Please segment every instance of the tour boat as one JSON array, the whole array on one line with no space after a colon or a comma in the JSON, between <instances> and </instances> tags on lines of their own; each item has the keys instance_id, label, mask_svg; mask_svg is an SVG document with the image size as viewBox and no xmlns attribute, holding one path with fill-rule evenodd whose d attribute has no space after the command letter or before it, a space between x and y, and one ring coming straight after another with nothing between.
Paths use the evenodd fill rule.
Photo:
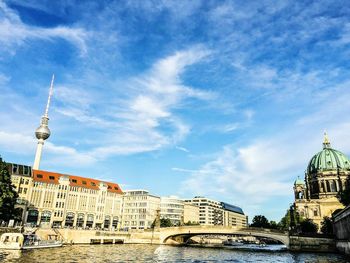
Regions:
<instances>
[{"instance_id":1,"label":"tour boat","mask_svg":"<svg viewBox=\"0 0 350 263\"><path fill-rule=\"evenodd\" d=\"M24 250L28 249L47 248L60 247L62 246L62 242L57 240L42 240L37 236L34 234L9 233L8 233L5 233L1 235L0 240L0 249Z\"/></svg>"}]
</instances>

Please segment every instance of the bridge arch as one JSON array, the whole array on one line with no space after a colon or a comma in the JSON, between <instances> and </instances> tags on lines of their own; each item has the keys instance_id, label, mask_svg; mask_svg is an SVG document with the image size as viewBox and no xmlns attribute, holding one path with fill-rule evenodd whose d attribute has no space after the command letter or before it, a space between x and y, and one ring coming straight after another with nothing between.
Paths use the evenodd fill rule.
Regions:
<instances>
[{"instance_id":1,"label":"bridge arch","mask_svg":"<svg viewBox=\"0 0 350 263\"><path fill-rule=\"evenodd\" d=\"M176 239L178 243L180 243L194 236L203 235L232 235L251 236L263 238L269 238L281 242L289 249L289 237L287 233L283 231L276 231L268 229L243 228L212 226L207 227L203 226L197 227L178 227L169 229L161 230L160 237L160 243L164 244L171 240L175 241Z\"/></svg>"}]
</instances>

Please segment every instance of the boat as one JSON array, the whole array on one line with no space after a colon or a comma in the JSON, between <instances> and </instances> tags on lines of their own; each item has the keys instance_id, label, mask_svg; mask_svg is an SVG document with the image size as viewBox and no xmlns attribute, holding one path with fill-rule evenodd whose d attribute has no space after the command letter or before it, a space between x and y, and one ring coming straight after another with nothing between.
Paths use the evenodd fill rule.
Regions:
<instances>
[{"instance_id":1,"label":"boat","mask_svg":"<svg viewBox=\"0 0 350 263\"><path fill-rule=\"evenodd\" d=\"M33 234L11 233L5 233L1 235L0 240L0 249L23 250L31 249L46 248L60 247L64 244L61 241L57 240L41 240L37 235Z\"/></svg>"}]
</instances>

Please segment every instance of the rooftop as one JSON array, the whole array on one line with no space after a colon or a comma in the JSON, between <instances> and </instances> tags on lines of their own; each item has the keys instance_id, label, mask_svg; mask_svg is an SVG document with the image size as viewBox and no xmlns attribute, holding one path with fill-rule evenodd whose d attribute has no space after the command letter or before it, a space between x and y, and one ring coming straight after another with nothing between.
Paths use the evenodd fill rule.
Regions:
<instances>
[{"instance_id":1,"label":"rooftop","mask_svg":"<svg viewBox=\"0 0 350 263\"><path fill-rule=\"evenodd\" d=\"M101 183L106 185L108 193L109 192L117 193L119 194L123 194L123 192L119 186L118 184L109 182L102 181L94 179L77 176L57 173L56 172L52 172L40 170L33 170L33 178L34 182L38 182L55 184L59 184L59 179L63 176L68 178L69 180L69 184L70 186L74 186L86 188L95 190L99 190L99 187Z\"/></svg>"}]
</instances>

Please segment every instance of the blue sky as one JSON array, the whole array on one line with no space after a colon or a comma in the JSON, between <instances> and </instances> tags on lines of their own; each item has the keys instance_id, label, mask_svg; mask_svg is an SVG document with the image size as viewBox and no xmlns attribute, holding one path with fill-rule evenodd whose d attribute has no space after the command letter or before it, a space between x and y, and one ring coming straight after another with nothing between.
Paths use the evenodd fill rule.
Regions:
<instances>
[{"instance_id":1,"label":"blue sky","mask_svg":"<svg viewBox=\"0 0 350 263\"><path fill-rule=\"evenodd\" d=\"M270 219L279 220L293 200L293 183L297 176L303 177L308 162L322 147L323 131L327 130L333 147L350 156L350 103L350 4L344 1L200 1L0 1L0 141L0 153L6 161L28 164L33 164L36 142L34 134L45 108L51 76L55 72L56 79L49 124L52 134L45 144L41 169L96 178L119 183L126 189L146 189L157 195L175 195L185 198L201 195L241 206L248 215L263 214Z\"/></svg>"}]
</instances>

